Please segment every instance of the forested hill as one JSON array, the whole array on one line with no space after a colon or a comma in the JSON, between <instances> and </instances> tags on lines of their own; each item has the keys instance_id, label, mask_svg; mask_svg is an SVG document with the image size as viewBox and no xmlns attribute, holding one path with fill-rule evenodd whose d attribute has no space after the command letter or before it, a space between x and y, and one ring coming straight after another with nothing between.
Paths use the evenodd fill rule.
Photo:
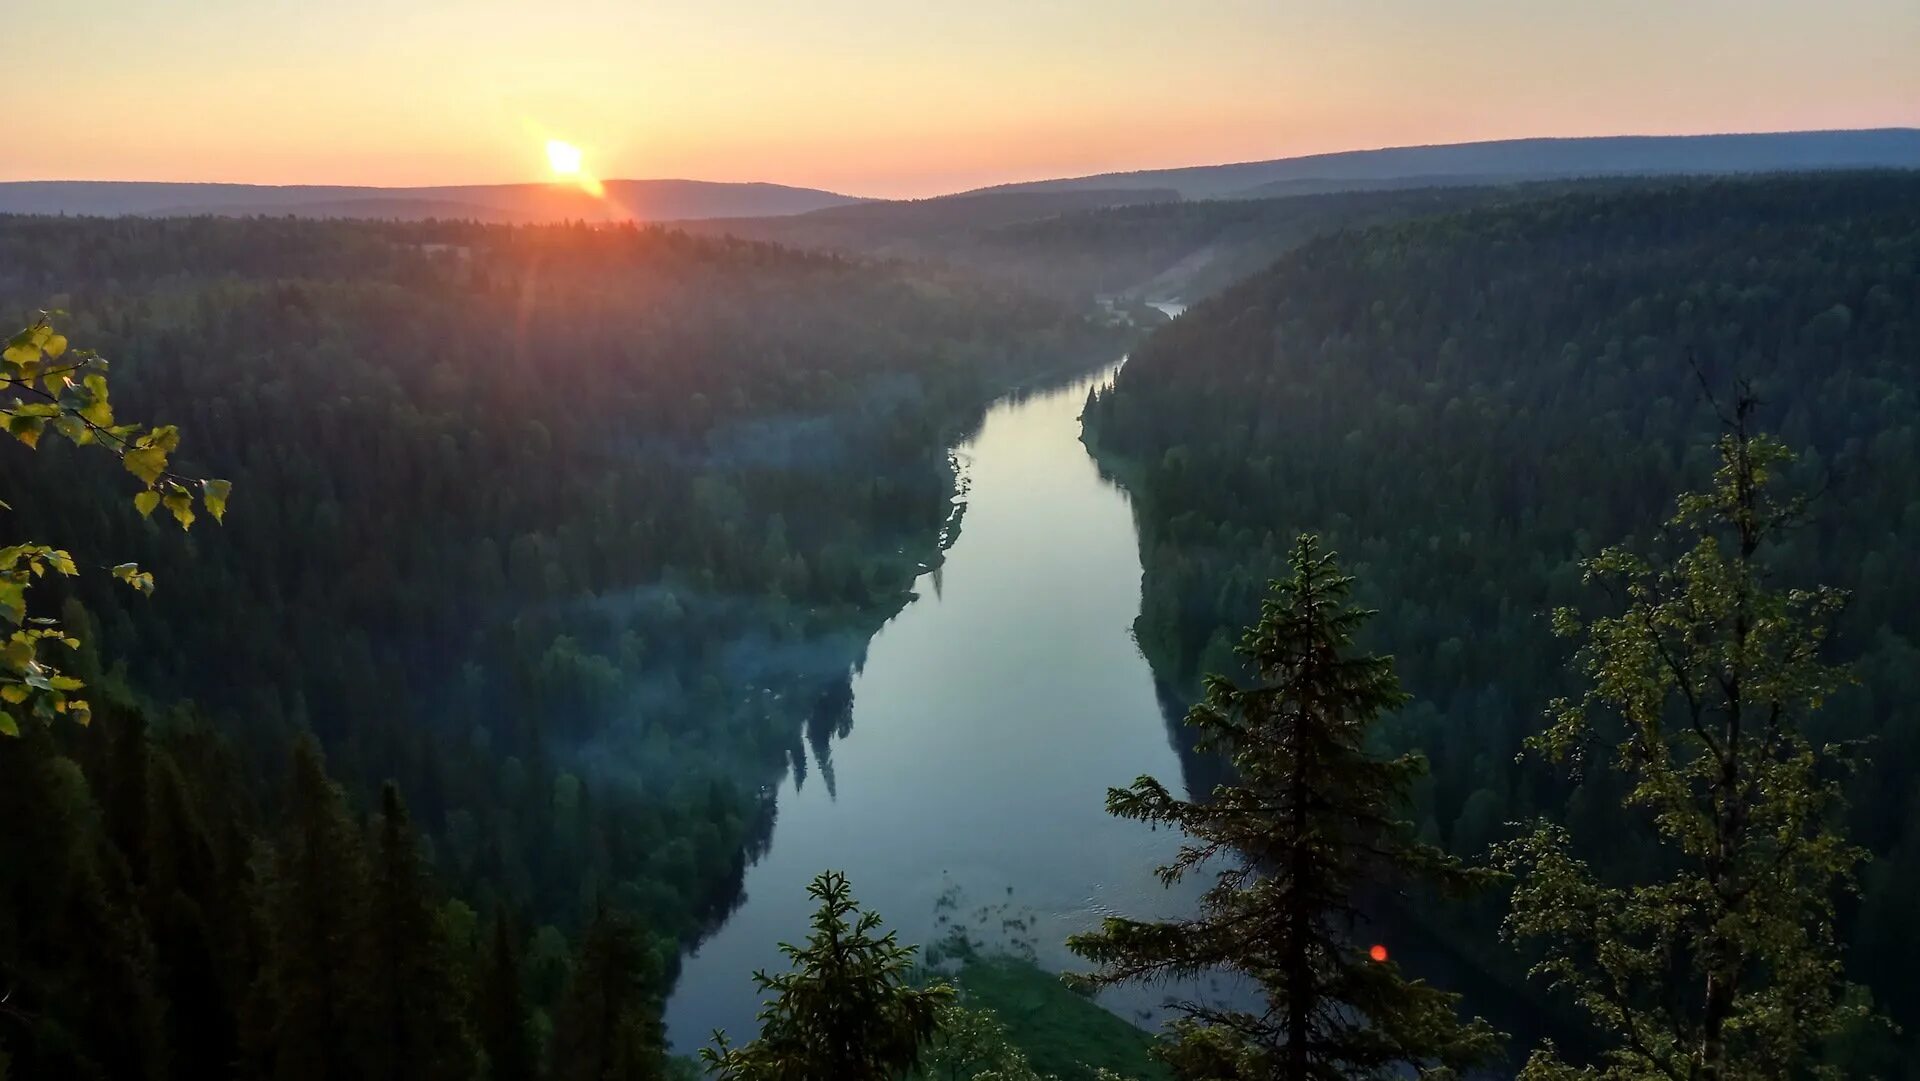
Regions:
<instances>
[{"instance_id":1,"label":"forested hill","mask_svg":"<svg viewBox=\"0 0 1920 1081\"><path fill-rule=\"evenodd\" d=\"M689 221L674 226L699 235L726 235L824 250L950 266L1074 302L1118 294L1134 298L1200 297L1253 274L1308 239L1343 229L1474 207L1547 198L1562 191L1634 183L1617 180L1444 187L1423 183L1385 191L1347 191L1240 200L1183 200L1172 189L1075 190L985 193L906 202L875 202L783 217Z\"/></svg>"},{"instance_id":2,"label":"forested hill","mask_svg":"<svg viewBox=\"0 0 1920 1081\"><path fill-rule=\"evenodd\" d=\"M981 232L952 256L982 271L995 272L1030 287L1155 299L1204 297L1259 272L1286 253L1314 238L1349 229L1474 208L1529 202L1576 190L1603 190L1644 181L1630 180L1549 182L1471 186L1417 186L1403 190L1337 192L1242 200L1149 201L1131 205L1116 205L1007 223Z\"/></svg>"},{"instance_id":3,"label":"forested hill","mask_svg":"<svg viewBox=\"0 0 1920 1081\"><path fill-rule=\"evenodd\" d=\"M591 195L575 185L543 183L394 187L116 181L17 181L0 183L0 213L32 214L189 216L194 215L250 216L254 215L405 220L437 219L527 223L576 221L654 221L748 215L787 215L862 202L856 198L825 191L764 183L728 183L674 179L604 180L601 195Z\"/></svg>"},{"instance_id":4,"label":"forested hill","mask_svg":"<svg viewBox=\"0 0 1920 1081\"><path fill-rule=\"evenodd\" d=\"M1545 613L1588 599L1575 560L1665 519L1675 493L1702 487L1711 471L1716 416L1700 380L1726 395L1736 377L1753 378L1764 424L1802 453L1791 481L1818 494L1811 521L1783 550L1782 581L1853 589L1836 651L1858 660L1859 686L1818 714L1813 739L1870 737L1871 766L1851 784L1850 831L1877 855L1864 872L1865 899L1844 912L1849 966L1911 1035L1920 1029L1920 945L1909 916L1920 882L1920 798L1907 778L1920 754L1920 596L1911 543L1920 533L1920 174L1866 173L1667 183L1481 210L1316 240L1156 332L1086 412L1087 439L1135 493L1146 567L1139 639L1165 681L1187 691L1200 672L1230 670L1234 629L1251 623L1297 532L1322 532L1382 611L1369 644L1393 653L1414 701L1394 722L1393 743L1426 750L1435 768L1414 809L1425 834L1476 854L1510 822L1545 812L1574 820L1578 837L1622 837L1607 777L1570 790L1515 756L1549 700L1574 685ZM1494 905L1474 917L1459 938L1493 959ZM1617 868L1645 857L1625 840L1593 856ZM1911 1055L1872 1064L1889 1075L1912 1076Z\"/></svg>"},{"instance_id":5,"label":"forested hill","mask_svg":"<svg viewBox=\"0 0 1920 1081\"><path fill-rule=\"evenodd\" d=\"M101 664L92 698L150 703L176 792L234 852L228 806L323 807L312 776L282 796L288 746L299 732L316 734L356 810L373 807L381 780L396 779L430 845L436 875L486 918L504 914L523 944L539 923L573 928L602 906L638 920L662 954L733 900L743 856L768 825L759 793L806 738L823 744L842 721L850 668L936 550L954 489L948 446L1007 385L1114 355L1123 345L1074 311L1021 295L744 242L703 240L661 230L201 219L0 218L0 312L24 326L38 307L66 308L62 332L111 358L115 407L186 431L185 465L234 482L224 526L165 531L68 449L0 451L0 483L20 528L74 539L78 560L135 551L160 581L153 597L83 587L69 619ZM76 987L129 996L139 957L117 954L86 973L57 968L35 985L33 922L0 925L0 962L65 1039L105 1038L68 1014ZM54 919L47 882L111 873L92 868L0 875L0 888L27 891L9 913ZM190 715L205 715L233 750L226 789L196 789L209 760ZM16 832L3 862L22 873L67 858ZM47 1034L23 1042L8 1034L16 1065L66 1063ZM84 911L114 920L109 901L87 892ZM93 773L103 801L133 791ZM70 783L71 819L94 819ZM198 704L179 717L160 716L179 699Z\"/></svg>"},{"instance_id":6,"label":"forested hill","mask_svg":"<svg viewBox=\"0 0 1920 1081\"><path fill-rule=\"evenodd\" d=\"M989 192L1058 192L1095 189L1173 188L1186 198L1240 198L1279 193L1273 189L1347 190L1415 180L1430 185L1594 176L1747 173L1772 171L1920 166L1920 130L1909 128L1657 136L1634 135L1566 138L1532 138L1346 151L1262 161L1151 170L1009 184L981 190Z\"/></svg>"}]
</instances>

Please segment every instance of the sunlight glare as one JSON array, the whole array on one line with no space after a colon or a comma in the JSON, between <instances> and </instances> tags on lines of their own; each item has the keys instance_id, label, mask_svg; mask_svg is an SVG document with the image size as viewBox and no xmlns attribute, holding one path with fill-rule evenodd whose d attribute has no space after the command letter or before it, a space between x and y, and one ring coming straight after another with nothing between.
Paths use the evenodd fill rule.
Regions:
<instances>
[{"instance_id":1,"label":"sunlight glare","mask_svg":"<svg viewBox=\"0 0 1920 1081\"><path fill-rule=\"evenodd\" d=\"M572 143L558 139L550 139L545 143L549 166L556 180L571 183L587 194L597 199L605 197L605 189L601 182L584 168L584 156L582 150Z\"/></svg>"},{"instance_id":2,"label":"sunlight glare","mask_svg":"<svg viewBox=\"0 0 1920 1081\"><path fill-rule=\"evenodd\" d=\"M555 139L547 142L546 149L549 162L555 175L564 178L573 178L580 174L582 167L582 153L579 148L567 142Z\"/></svg>"}]
</instances>

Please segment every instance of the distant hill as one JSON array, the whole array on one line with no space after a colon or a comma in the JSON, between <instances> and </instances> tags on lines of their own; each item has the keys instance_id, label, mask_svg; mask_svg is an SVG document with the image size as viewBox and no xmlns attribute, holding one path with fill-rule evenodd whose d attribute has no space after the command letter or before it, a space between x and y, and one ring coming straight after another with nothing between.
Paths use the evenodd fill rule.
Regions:
<instances>
[{"instance_id":1,"label":"distant hill","mask_svg":"<svg viewBox=\"0 0 1920 1081\"><path fill-rule=\"evenodd\" d=\"M981 192L1023 192L1171 188L1190 199L1243 198L1397 186L1428 186L1596 176L1735 173L1847 168L1920 168L1920 129L1888 129L1682 136L1630 136L1579 138L1541 138L1340 152L1267 161L1106 174L996 186Z\"/></svg>"},{"instance_id":2,"label":"distant hill","mask_svg":"<svg viewBox=\"0 0 1920 1081\"><path fill-rule=\"evenodd\" d=\"M719 219L669 223L692 234L724 235L863 256L936 262L1063 299L1085 300L1094 296L1195 300L1259 270L1302 243L1326 233L1490 205L1513 204L1548 199L1567 192L1694 182L1683 178L1616 177L1535 181L1439 182L1425 177L1361 182L1327 191L1326 181L1278 182L1259 199L1185 199L1169 188L1014 191L993 191L906 202L875 202L777 218Z\"/></svg>"},{"instance_id":3,"label":"distant hill","mask_svg":"<svg viewBox=\"0 0 1920 1081\"><path fill-rule=\"evenodd\" d=\"M1084 188L1064 190L968 193L915 200L875 201L833 207L774 219L752 217L708 219L673 223L691 233L724 234L787 245L872 255L907 257L949 256L972 242L982 230L1119 206L1180 201L1180 193L1170 188L1129 187L1112 190Z\"/></svg>"},{"instance_id":4,"label":"distant hill","mask_svg":"<svg viewBox=\"0 0 1920 1081\"><path fill-rule=\"evenodd\" d=\"M410 220L445 218L498 222L659 220L791 215L863 202L857 198L826 191L764 183L725 183L687 180L605 180L605 198L596 198L569 186L546 184L473 185L401 188L305 185L284 186L100 181L40 181L0 183L0 213L168 216L200 215L235 216L259 215Z\"/></svg>"}]
</instances>

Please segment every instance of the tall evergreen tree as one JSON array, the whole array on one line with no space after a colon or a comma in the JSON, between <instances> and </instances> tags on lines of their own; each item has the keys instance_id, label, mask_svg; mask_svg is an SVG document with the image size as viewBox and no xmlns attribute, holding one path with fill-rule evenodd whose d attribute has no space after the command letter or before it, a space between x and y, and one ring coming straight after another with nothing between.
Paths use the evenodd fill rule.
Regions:
<instances>
[{"instance_id":1,"label":"tall evergreen tree","mask_svg":"<svg viewBox=\"0 0 1920 1081\"><path fill-rule=\"evenodd\" d=\"M365 983L369 1042L365 1049L362 1074L370 1081L465 1081L475 1073L475 1050L464 1020L464 1009L450 946L431 897L430 878L397 786L390 781L384 786L371 876Z\"/></svg>"},{"instance_id":2,"label":"tall evergreen tree","mask_svg":"<svg viewBox=\"0 0 1920 1081\"><path fill-rule=\"evenodd\" d=\"M132 1079L164 1077L163 1006L153 986L153 951L123 859L104 829L99 803L77 763L55 750L53 729L36 724L5 745L0 760L0 874L0 1049L10 1056L15 1076Z\"/></svg>"},{"instance_id":3,"label":"tall evergreen tree","mask_svg":"<svg viewBox=\"0 0 1920 1081\"><path fill-rule=\"evenodd\" d=\"M153 754L150 811L146 824L147 876L143 888L143 907L155 943L157 988L167 1005L165 1016L174 1077L217 1077L230 1070L238 1055L236 1005L241 981L235 977L252 945L244 923L244 885L235 869L223 863L197 814L178 764L161 748ZM121 739L143 727L126 726Z\"/></svg>"},{"instance_id":4,"label":"tall evergreen tree","mask_svg":"<svg viewBox=\"0 0 1920 1081\"><path fill-rule=\"evenodd\" d=\"M1833 588L1787 589L1768 584L1767 561L1779 533L1803 517L1804 500L1776 496L1771 485L1792 456L1782 444L1752 430L1753 397L1744 388L1717 446L1720 463L1711 490L1682 496L1668 527L1691 542L1675 559L1658 562L1616 546L1586 563L1587 577L1623 600L1618 612L1584 621L1570 609L1555 613L1559 633L1585 636L1575 664L1592 683L1582 699L1554 702L1548 729L1529 744L1553 760L1589 769L1588 756L1620 772L1627 788L1622 819L1646 823L1663 855L1660 873L1626 885L1602 881L1576 853L1569 830L1545 824L1501 848L1501 858L1519 880L1506 930L1545 947L1534 973L1571 992L1608 1041L1602 1078L1775 1079L1810 1072L1813 1047L1865 1013L1845 995L1834 929L1834 893L1850 885L1862 854L1839 831L1841 747L1816 748L1799 727L1801 719L1846 683L1846 675L1821 659L1830 626L1846 597ZM1534 1052L1522 1076L1542 1080L1594 1074L1563 1062L1550 1044Z\"/></svg>"},{"instance_id":5,"label":"tall evergreen tree","mask_svg":"<svg viewBox=\"0 0 1920 1081\"><path fill-rule=\"evenodd\" d=\"M1291 554L1292 577L1278 583L1238 649L1260 681L1247 688L1220 674L1208 678L1205 699L1187 716L1203 747L1229 755L1236 775L1201 802L1182 801L1151 776L1108 794L1112 814L1181 830L1188 839L1160 877L1173 884L1218 858L1225 862L1193 918L1155 923L1110 917L1098 931L1071 938L1070 948L1101 968L1077 981L1092 988L1135 980L1180 979L1222 969L1240 972L1260 987L1268 1008L1257 1012L1186 1001L1163 1055L1182 1077L1320 1079L1392 1076L1401 1068L1465 1068L1491 1055L1498 1038L1484 1022L1458 1019L1457 996L1407 978L1392 963L1374 960L1356 930L1359 892L1413 884L1465 888L1485 877L1413 838L1411 827L1397 815L1425 762L1411 755L1383 761L1367 751L1369 732L1382 714L1406 702L1389 658L1355 652L1352 635L1373 614L1349 604L1351 583L1314 536L1301 536Z\"/></svg>"},{"instance_id":6,"label":"tall evergreen tree","mask_svg":"<svg viewBox=\"0 0 1920 1081\"><path fill-rule=\"evenodd\" d=\"M283 1081L359 1081L354 1049L366 1046L360 943L367 921L367 867L361 835L346 811L340 791L327 776L319 748L309 736L296 742L282 837L274 851L267 895L270 948L262 976L268 1030L263 1039L273 1076Z\"/></svg>"},{"instance_id":7,"label":"tall evergreen tree","mask_svg":"<svg viewBox=\"0 0 1920 1081\"><path fill-rule=\"evenodd\" d=\"M666 1075L665 1033L660 1018L665 978L655 948L628 919L602 902L581 937L569 982L555 1017L549 1081L656 1081Z\"/></svg>"},{"instance_id":8,"label":"tall evergreen tree","mask_svg":"<svg viewBox=\"0 0 1920 1081\"><path fill-rule=\"evenodd\" d=\"M757 971L753 980L770 998L760 1010L761 1032L755 1040L738 1047L730 1047L723 1033L715 1033L718 1050L703 1048L702 1057L721 1081L897 1081L915 1068L936 1029L939 1008L953 998L951 986L914 987L910 980L915 948L898 945L894 931L876 935L882 921L876 913L860 910L844 874L827 870L814 879L807 891L819 904L812 919L812 931L804 947L781 943L781 951L794 963L791 971L774 977Z\"/></svg>"},{"instance_id":9,"label":"tall evergreen tree","mask_svg":"<svg viewBox=\"0 0 1920 1081\"><path fill-rule=\"evenodd\" d=\"M490 949L483 963L476 1013L490 1081L536 1081L537 1067L529 1024L530 1020L521 969L521 960L507 919L503 915L495 919Z\"/></svg>"}]
</instances>

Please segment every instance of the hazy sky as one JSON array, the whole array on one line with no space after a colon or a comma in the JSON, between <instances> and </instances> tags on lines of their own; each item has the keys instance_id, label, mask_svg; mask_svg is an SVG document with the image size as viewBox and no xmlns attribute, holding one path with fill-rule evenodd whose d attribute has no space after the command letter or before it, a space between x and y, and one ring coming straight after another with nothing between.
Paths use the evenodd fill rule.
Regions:
<instances>
[{"instance_id":1,"label":"hazy sky","mask_svg":"<svg viewBox=\"0 0 1920 1081\"><path fill-rule=\"evenodd\" d=\"M142 179L391 184L491 182L545 178L545 138L576 141L598 176L777 181L873 195L925 195L1003 181L1147 167L1260 159L1340 149L1552 134L1662 133L1920 125L1920 0L1102 0L250 0L7 0L14 61L0 86L0 179Z\"/></svg>"}]
</instances>

